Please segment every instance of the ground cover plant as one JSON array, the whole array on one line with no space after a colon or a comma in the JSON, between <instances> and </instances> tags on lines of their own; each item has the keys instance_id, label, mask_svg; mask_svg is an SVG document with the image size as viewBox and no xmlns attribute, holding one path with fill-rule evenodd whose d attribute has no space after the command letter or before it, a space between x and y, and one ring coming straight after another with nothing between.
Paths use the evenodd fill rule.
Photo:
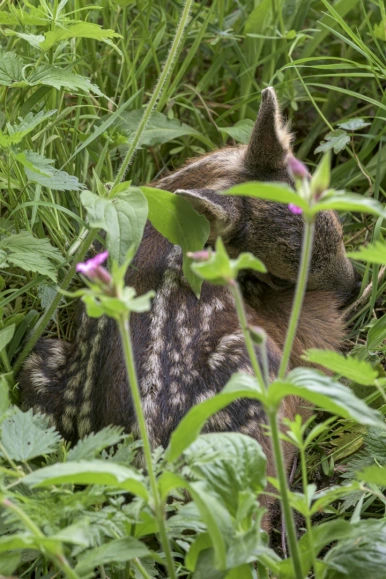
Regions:
<instances>
[{"instance_id":1,"label":"ground cover plant","mask_svg":"<svg viewBox=\"0 0 386 579\"><path fill-rule=\"evenodd\" d=\"M0 202L0 364L0 576L37 577L265 577L385 578L385 510L386 462L384 412L386 314L384 310L386 250L383 238L385 168L384 162L386 13L382 2L343 0L337 2L215 1L211 3L99 0L90 5L84 0L0 1ZM299 316L295 310L278 380L269 384L262 369L253 361L256 376L234 376L220 395L192 409L175 432L167 449L149 450L138 397L136 407L143 440L138 442L115 426L87 436L71 449L42 415L19 410L16 374L40 335L72 340L77 299L82 295L91 316L106 313L116 319L121 330L132 391L136 392L135 370L126 330L131 312L148 310L151 296L136 297L122 284L123 266L128 264L141 236L141 223L156 202L149 191L138 189L168 168L180 167L187 158L230 142L247 143L258 108L262 89L273 84L287 113L297 130L295 149L314 176L309 186L298 174L296 192L272 186L269 199L285 201L305 217L305 245L295 305L300 309L316 212L330 207L339 211L345 226L346 245L363 277L360 297L349 309L349 331L342 355L312 350L304 355L327 372L297 368L286 376L285 368ZM279 520L269 544L261 525L263 513L257 498L266 491L265 457L258 443L240 434L199 435L209 416L239 396L260 399L268 414L278 476L270 482L283 507L283 524ZM190 280L197 292L198 278L229 284L239 305L238 314L253 359L253 340L264 351L264 335L246 327L236 277L244 262L230 261L219 239L208 261L195 262ZM317 406L312 421L287 423L285 437L299 449L299 461L288 485L282 466L276 410L282 396L296 393ZM105 230L112 278L95 261L74 271L101 230ZM147 469L139 471L134 460L143 445ZM262 188L249 187L248 195L262 195ZM256 260L247 267L263 267ZM186 504L186 490L193 500Z\"/></svg>"}]
</instances>

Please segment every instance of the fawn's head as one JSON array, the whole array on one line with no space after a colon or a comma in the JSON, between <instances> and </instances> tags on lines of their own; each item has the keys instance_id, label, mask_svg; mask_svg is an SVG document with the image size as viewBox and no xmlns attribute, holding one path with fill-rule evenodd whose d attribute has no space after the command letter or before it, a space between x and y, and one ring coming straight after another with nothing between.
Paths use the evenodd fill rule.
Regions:
<instances>
[{"instance_id":1,"label":"fawn's head","mask_svg":"<svg viewBox=\"0 0 386 579\"><path fill-rule=\"evenodd\" d=\"M261 259L267 267L268 273L261 280L276 288L295 284L300 260L303 232L303 216L291 214L286 205L253 198L220 196L219 192L245 181L275 181L291 183L287 168L287 158L291 151L291 135L283 121L275 93L271 87L263 90L260 109L254 126L249 144L245 146L224 148L195 159L182 168L157 182L157 187L176 192L190 202L195 209L209 220L211 227L209 244L213 243L217 236L221 235L229 253L233 256L248 250ZM333 291L343 305L357 292L357 276L345 252L341 225L334 211L326 211L318 214L316 222L314 245L307 289Z\"/></svg>"}]
</instances>

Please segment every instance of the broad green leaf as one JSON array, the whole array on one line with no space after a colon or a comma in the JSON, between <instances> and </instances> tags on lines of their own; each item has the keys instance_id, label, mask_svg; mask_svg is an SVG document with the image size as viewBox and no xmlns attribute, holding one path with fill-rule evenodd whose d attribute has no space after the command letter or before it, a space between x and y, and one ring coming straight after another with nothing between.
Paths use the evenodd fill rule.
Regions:
<instances>
[{"instance_id":1,"label":"broad green leaf","mask_svg":"<svg viewBox=\"0 0 386 579\"><path fill-rule=\"evenodd\" d=\"M315 214L320 211L326 210L347 211L359 212L372 214L386 218L386 211L381 203L371 198L359 195L360 194L345 193L341 191L327 191L320 201L311 208L311 213Z\"/></svg>"},{"instance_id":2,"label":"broad green leaf","mask_svg":"<svg viewBox=\"0 0 386 579\"><path fill-rule=\"evenodd\" d=\"M78 574L82 575L88 572L93 571L95 567L112 563L123 563L131 560L135 558L147 557L151 553L144 543L133 537L128 536L126 537L114 540L89 550L79 555L77 564L75 570Z\"/></svg>"},{"instance_id":3,"label":"broad green leaf","mask_svg":"<svg viewBox=\"0 0 386 579\"><path fill-rule=\"evenodd\" d=\"M234 568L227 573L225 577L225 579L254 579L255 576L252 570L252 566L248 564L244 564Z\"/></svg>"},{"instance_id":4,"label":"broad green leaf","mask_svg":"<svg viewBox=\"0 0 386 579\"><path fill-rule=\"evenodd\" d=\"M11 577L16 570L21 560L21 554L16 552L10 552L6 553L2 553L0 560L0 576L7 577Z\"/></svg>"},{"instance_id":5,"label":"broad green leaf","mask_svg":"<svg viewBox=\"0 0 386 579\"><path fill-rule=\"evenodd\" d=\"M365 482L378 485L386 488L386 466L380 466L377 464L365 468L356 474L356 478L361 481L365 481Z\"/></svg>"},{"instance_id":6,"label":"broad green leaf","mask_svg":"<svg viewBox=\"0 0 386 579\"><path fill-rule=\"evenodd\" d=\"M111 198L103 198L89 191L82 192L81 197L82 204L87 210L91 227L96 228L101 228L107 232L106 243L111 258L115 260L120 264L124 262L129 248L134 245L137 249L141 241L147 217L147 203L146 199L139 188L132 187L128 187Z\"/></svg>"},{"instance_id":7,"label":"broad green leaf","mask_svg":"<svg viewBox=\"0 0 386 579\"><path fill-rule=\"evenodd\" d=\"M21 23L28 26L43 26L47 25L48 19L41 10L34 8L30 5L30 12L27 12L24 5L23 8L18 8L14 5L12 8L12 13L4 11L0 11L0 25L16 25L20 26Z\"/></svg>"},{"instance_id":8,"label":"broad green leaf","mask_svg":"<svg viewBox=\"0 0 386 579\"><path fill-rule=\"evenodd\" d=\"M95 433L91 433L80 440L78 442L68 453L67 457L67 461L76 461L84 459L90 459L107 447L115 445L122 441L127 436L122 433L123 429L122 427L110 425Z\"/></svg>"},{"instance_id":9,"label":"broad green leaf","mask_svg":"<svg viewBox=\"0 0 386 579\"><path fill-rule=\"evenodd\" d=\"M151 116L141 136L140 145L145 146L154 146L162 144L185 135L195 135L199 134L197 130L175 119L169 119L162 113L154 111ZM120 130L127 134L129 141L134 135L142 118L144 112L142 108L122 114L117 124Z\"/></svg>"},{"instance_id":10,"label":"broad green leaf","mask_svg":"<svg viewBox=\"0 0 386 579\"><path fill-rule=\"evenodd\" d=\"M81 520L60 530L53 535L50 536L50 538L65 543L72 545L78 545L82 547L88 547L90 544L90 529L88 521L84 520Z\"/></svg>"},{"instance_id":11,"label":"broad green leaf","mask_svg":"<svg viewBox=\"0 0 386 579\"><path fill-rule=\"evenodd\" d=\"M335 154L337 154L344 149L349 142L350 142L350 138L345 131L341 129L338 129L328 133L325 137L325 142L323 142L315 149L315 153L323 152L324 153L332 149L333 149Z\"/></svg>"},{"instance_id":12,"label":"broad green leaf","mask_svg":"<svg viewBox=\"0 0 386 579\"><path fill-rule=\"evenodd\" d=\"M57 270L57 266L52 263L62 261L61 255L58 249L53 247L47 238L39 239L32 236L29 232L23 231L16 235L4 237L0 240L0 249L3 253L1 267L7 267L13 265L27 271L33 271L49 277L56 282Z\"/></svg>"},{"instance_id":13,"label":"broad green leaf","mask_svg":"<svg viewBox=\"0 0 386 579\"><path fill-rule=\"evenodd\" d=\"M169 462L176 460L182 453L187 448L196 440L205 424L208 419L214 414L239 398L248 398L256 400L262 400L264 396L255 378L247 374L239 373L233 375L227 384L221 392L213 397L191 408L181 421L172 434L170 442L166 452L166 457Z\"/></svg>"},{"instance_id":14,"label":"broad green leaf","mask_svg":"<svg viewBox=\"0 0 386 579\"><path fill-rule=\"evenodd\" d=\"M28 113L24 118L19 118L20 123L14 126L8 125L8 134L5 134L0 130L0 146L6 148L10 147L12 145L20 143L24 137L42 122L56 113L56 110L52 110L45 113L42 111L36 114Z\"/></svg>"},{"instance_id":15,"label":"broad green leaf","mask_svg":"<svg viewBox=\"0 0 386 579\"><path fill-rule=\"evenodd\" d=\"M81 92L85 92L86 94L93 93L99 96L104 96L100 89L87 78L71 72L71 71L52 65L45 64L45 65L38 67L25 81L18 83L18 86L37 86L41 85L50 86L58 90L63 89L76 93Z\"/></svg>"},{"instance_id":16,"label":"broad green leaf","mask_svg":"<svg viewBox=\"0 0 386 579\"><path fill-rule=\"evenodd\" d=\"M370 329L367 336L367 342L366 344L368 352L377 349L377 347L383 343L386 338L386 314L384 314Z\"/></svg>"},{"instance_id":17,"label":"broad green leaf","mask_svg":"<svg viewBox=\"0 0 386 579\"><path fill-rule=\"evenodd\" d=\"M359 130L367 126L369 126L372 124L369 122L365 122L364 119L360 118L351 118L351 119L342 123L338 123L339 127L346 130L353 131Z\"/></svg>"},{"instance_id":18,"label":"broad green leaf","mask_svg":"<svg viewBox=\"0 0 386 579\"><path fill-rule=\"evenodd\" d=\"M0 329L0 352L4 349L11 340L14 334L15 329L15 325L13 323L12 325L4 327L5 328Z\"/></svg>"},{"instance_id":19,"label":"broad green leaf","mask_svg":"<svg viewBox=\"0 0 386 579\"><path fill-rule=\"evenodd\" d=\"M33 487L42 487L61 484L102 485L106 485L126 490L147 500L148 496L148 492L142 476L133 469L105 460L95 460L86 460L63 463L57 463L37 470L29 474L23 478L23 483Z\"/></svg>"},{"instance_id":20,"label":"broad green leaf","mask_svg":"<svg viewBox=\"0 0 386 579\"><path fill-rule=\"evenodd\" d=\"M84 185L80 183L77 177L71 176L66 171L61 171L52 167L54 160L46 158L38 153L31 151L25 151L16 156L17 159L24 167L27 178L31 181L54 190L63 191L79 191L84 189Z\"/></svg>"},{"instance_id":21,"label":"broad green leaf","mask_svg":"<svg viewBox=\"0 0 386 579\"><path fill-rule=\"evenodd\" d=\"M361 246L357 252L351 252L347 253L348 257L355 260L364 261L369 263L373 263L381 265L386 265L386 243L383 241L376 241L375 243L365 246Z\"/></svg>"},{"instance_id":22,"label":"broad green leaf","mask_svg":"<svg viewBox=\"0 0 386 579\"><path fill-rule=\"evenodd\" d=\"M237 122L231 127L219 127L220 131L229 135L233 139L237 142L244 144L248 144L251 136L254 123L251 119L244 119Z\"/></svg>"},{"instance_id":23,"label":"broad green leaf","mask_svg":"<svg viewBox=\"0 0 386 579\"><path fill-rule=\"evenodd\" d=\"M285 204L294 204L303 209L303 210L307 210L307 203L295 192L287 185L280 183L249 182L234 186L221 194L243 196L254 197L267 200Z\"/></svg>"},{"instance_id":24,"label":"broad green leaf","mask_svg":"<svg viewBox=\"0 0 386 579\"><path fill-rule=\"evenodd\" d=\"M49 419L45 416L38 414L34 415L31 409L26 412L22 412L19 408L13 406L13 412L5 418L1 426L1 442L9 458L18 461L26 461L42 455L49 454L56 451L61 437L54 427L49 426Z\"/></svg>"},{"instance_id":25,"label":"broad green leaf","mask_svg":"<svg viewBox=\"0 0 386 579\"><path fill-rule=\"evenodd\" d=\"M231 514L235 517L239 506L240 494L246 491L257 493L265 487L266 481L265 477L266 463L266 458L260 444L254 439L240 433L227 433L212 433L199 436L184 453L184 457L195 476L206 482L223 500Z\"/></svg>"},{"instance_id":26,"label":"broad green leaf","mask_svg":"<svg viewBox=\"0 0 386 579\"><path fill-rule=\"evenodd\" d=\"M80 23L64 27L57 27L52 31L47 32L45 35L45 40L39 44L40 48L45 51L49 50L54 45L66 39L75 38L88 38L103 42L104 41L114 38L120 38L122 36L112 30L104 29L97 24L86 22Z\"/></svg>"},{"instance_id":27,"label":"broad green leaf","mask_svg":"<svg viewBox=\"0 0 386 579\"><path fill-rule=\"evenodd\" d=\"M191 259L186 256L187 251L200 251L204 246L208 238L210 229L208 221L204 216L200 215L192 208L191 204L180 196L163 190L147 187L140 187L147 200L149 209L149 213L148 217L153 226L165 237L173 244L178 245L182 248L183 254L183 272L196 295L199 295L202 282L194 273L191 268Z\"/></svg>"},{"instance_id":28,"label":"broad green leaf","mask_svg":"<svg viewBox=\"0 0 386 579\"><path fill-rule=\"evenodd\" d=\"M23 80L22 70L23 66L23 63L19 56L12 52L0 52L0 85L11 87L16 83ZM1 22L1 15L3 14L0 10L0 24Z\"/></svg>"},{"instance_id":29,"label":"broad green leaf","mask_svg":"<svg viewBox=\"0 0 386 579\"><path fill-rule=\"evenodd\" d=\"M268 393L269 401L273 404L277 406L284 397L290 395L298 396L325 410L342 417L352 419L360 424L379 427L385 430L386 426L379 412L376 411L367 406L364 401L356 397L353 392L349 388L314 370L303 368L297 368L288 374L286 381L278 380L274 382L270 385Z\"/></svg>"},{"instance_id":30,"label":"broad green leaf","mask_svg":"<svg viewBox=\"0 0 386 579\"><path fill-rule=\"evenodd\" d=\"M49 537L33 535L29 533L13 533L15 534L2 536L0 538L0 553L13 550L34 549L38 551L46 551L50 553L61 553L61 542L50 538Z\"/></svg>"},{"instance_id":31,"label":"broad green leaf","mask_svg":"<svg viewBox=\"0 0 386 579\"><path fill-rule=\"evenodd\" d=\"M373 385L374 381L378 377L378 373L368 362L350 357L346 358L343 354L336 352L325 350L311 349L306 351L305 355L301 357L308 361L322 366L359 384L367 386Z\"/></svg>"},{"instance_id":32,"label":"broad green leaf","mask_svg":"<svg viewBox=\"0 0 386 579\"><path fill-rule=\"evenodd\" d=\"M197 537L190 547L190 548L186 555L185 560L185 565L189 571L194 571L196 567L197 559L201 551L208 549L212 547L212 542L209 533L205 532L198 535Z\"/></svg>"}]
</instances>

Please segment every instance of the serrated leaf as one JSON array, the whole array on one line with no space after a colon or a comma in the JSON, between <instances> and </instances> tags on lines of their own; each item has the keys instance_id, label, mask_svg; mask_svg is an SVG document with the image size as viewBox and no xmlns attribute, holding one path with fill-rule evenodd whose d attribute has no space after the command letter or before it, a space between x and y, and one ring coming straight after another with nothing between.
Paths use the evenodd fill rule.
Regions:
<instances>
[{"instance_id":1,"label":"serrated leaf","mask_svg":"<svg viewBox=\"0 0 386 579\"><path fill-rule=\"evenodd\" d=\"M227 433L212 433L199 436L184 453L184 457L193 473L199 478L207 483L223 500L231 514L236 517L241 492L249 491L255 494L263 489L266 483L265 475L266 463L266 458L260 444L254 439L240 433Z\"/></svg>"},{"instance_id":2,"label":"serrated leaf","mask_svg":"<svg viewBox=\"0 0 386 579\"><path fill-rule=\"evenodd\" d=\"M0 146L5 147L9 147L12 145L20 143L24 137L28 134L37 126L42 122L53 115L57 110L53 110L46 112L42 111L36 114L29 113L23 118L19 118L19 124L14 126L8 125L8 135L0 131Z\"/></svg>"},{"instance_id":3,"label":"serrated leaf","mask_svg":"<svg viewBox=\"0 0 386 579\"><path fill-rule=\"evenodd\" d=\"M247 398L261 401L265 397L255 378L247 374L238 373L233 375L221 392L213 397L191 408L181 421L172 434L170 442L166 451L166 457L169 462L176 460L186 448L188 448L197 438L209 417L239 398Z\"/></svg>"},{"instance_id":4,"label":"serrated leaf","mask_svg":"<svg viewBox=\"0 0 386 579\"><path fill-rule=\"evenodd\" d=\"M15 83L22 81L23 77L22 73L23 63L19 56L12 52L0 52L0 85L11 87ZM2 13L0 11L0 16Z\"/></svg>"},{"instance_id":5,"label":"serrated leaf","mask_svg":"<svg viewBox=\"0 0 386 579\"><path fill-rule=\"evenodd\" d=\"M333 149L335 154L337 154L346 147L346 145L350 142L350 138L345 131L341 129L338 129L328 133L325 137L325 142L320 144L315 150L315 153L326 152Z\"/></svg>"},{"instance_id":6,"label":"serrated leaf","mask_svg":"<svg viewBox=\"0 0 386 579\"><path fill-rule=\"evenodd\" d=\"M67 461L76 461L84 459L89 459L94 457L104 449L110 446L116 445L124 439L126 435L123 434L123 428L121 427L110 425L96 433L92 433L80 440L78 442L75 447L71 448L67 456Z\"/></svg>"},{"instance_id":7,"label":"serrated leaf","mask_svg":"<svg viewBox=\"0 0 386 579\"><path fill-rule=\"evenodd\" d=\"M195 135L199 134L197 130L175 119L168 119L166 115L154 110L141 136L140 145L154 146L162 144L185 135ZM144 113L143 109L138 109L122 114L117 125L119 129L128 135L129 141L136 131Z\"/></svg>"},{"instance_id":8,"label":"serrated leaf","mask_svg":"<svg viewBox=\"0 0 386 579\"><path fill-rule=\"evenodd\" d=\"M237 122L231 127L219 127L220 131L227 134L237 142L244 144L248 144L253 130L254 122L250 119L244 119Z\"/></svg>"},{"instance_id":9,"label":"serrated leaf","mask_svg":"<svg viewBox=\"0 0 386 579\"><path fill-rule=\"evenodd\" d=\"M135 558L147 557L150 553L149 549L139 540L129 536L123 538L114 540L97 547L79 555L77 564L74 570L79 574L83 574L94 569L95 567L112 563L123 563L131 560Z\"/></svg>"},{"instance_id":10,"label":"serrated leaf","mask_svg":"<svg viewBox=\"0 0 386 579\"><path fill-rule=\"evenodd\" d=\"M304 210L307 210L307 203L295 192L288 185L277 183L250 182L237 185L221 193L226 195L249 196L285 204L294 204Z\"/></svg>"},{"instance_id":11,"label":"serrated leaf","mask_svg":"<svg viewBox=\"0 0 386 579\"><path fill-rule=\"evenodd\" d=\"M0 329L0 352L4 349L11 340L14 334L15 328L15 324L12 324L12 325L4 327L5 328Z\"/></svg>"},{"instance_id":12,"label":"serrated leaf","mask_svg":"<svg viewBox=\"0 0 386 579\"><path fill-rule=\"evenodd\" d=\"M186 255L189 251L200 251L204 246L208 238L210 229L208 221L204 216L200 215L192 208L191 204L180 196L163 190L147 187L140 187L147 200L149 209L149 213L148 217L153 226L165 237L172 243L181 247L183 251L183 272L194 292L199 295L202 282L193 272L190 267L192 262Z\"/></svg>"},{"instance_id":13,"label":"serrated leaf","mask_svg":"<svg viewBox=\"0 0 386 579\"><path fill-rule=\"evenodd\" d=\"M382 265L386 264L386 243L383 241L377 241L372 244L369 244L365 246L361 246L357 252L351 252L347 253L348 257L357 260Z\"/></svg>"},{"instance_id":14,"label":"serrated leaf","mask_svg":"<svg viewBox=\"0 0 386 579\"><path fill-rule=\"evenodd\" d=\"M382 429L386 428L385 424L380 413L368 407L364 401L356 397L354 393L349 388L314 370L303 368L297 368L289 373L287 377L287 381L277 380L270 385L268 393L269 399L272 404L278 405L281 400L286 396L291 395L298 396L332 413L342 417L352 419L360 424L372 426L376 426Z\"/></svg>"},{"instance_id":15,"label":"serrated leaf","mask_svg":"<svg viewBox=\"0 0 386 579\"><path fill-rule=\"evenodd\" d=\"M114 38L121 38L121 35L109 29L103 29L100 25L88 22L82 22L77 24L71 25L64 28L60 27L56 27L53 31L50 31L45 34L45 39L39 43L40 48L45 51L49 50L54 45L66 39L75 38L88 38L100 41L105 41Z\"/></svg>"},{"instance_id":16,"label":"serrated leaf","mask_svg":"<svg viewBox=\"0 0 386 579\"><path fill-rule=\"evenodd\" d=\"M371 125L371 123L370 122L366 122L361 118L353 118L349 120L342 123L338 123L338 126L342 128L343 129L351 131L359 130L367 126Z\"/></svg>"},{"instance_id":17,"label":"serrated leaf","mask_svg":"<svg viewBox=\"0 0 386 579\"><path fill-rule=\"evenodd\" d=\"M17 156L17 160L23 164L27 178L31 181L47 187L53 190L64 191L79 191L84 189L84 185L80 183L77 177L71 176L66 172L55 169L52 165L54 160L46 158L38 153L31 151L25 151Z\"/></svg>"},{"instance_id":18,"label":"serrated leaf","mask_svg":"<svg viewBox=\"0 0 386 579\"><path fill-rule=\"evenodd\" d=\"M19 86L37 86L41 85L50 86L58 90L63 89L76 93L80 91L88 94L93 93L99 96L104 96L100 89L87 78L71 72L71 71L47 64L37 68L27 79L28 80L24 82Z\"/></svg>"},{"instance_id":19,"label":"serrated leaf","mask_svg":"<svg viewBox=\"0 0 386 579\"><path fill-rule=\"evenodd\" d=\"M103 198L89 191L82 192L81 197L82 204L87 210L91 227L100 228L107 232L106 243L110 256L120 264L124 263L128 250L134 245L136 249L141 241L145 224L146 224L148 207L146 199L139 188L131 187L127 187L110 199Z\"/></svg>"},{"instance_id":20,"label":"serrated leaf","mask_svg":"<svg viewBox=\"0 0 386 579\"><path fill-rule=\"evenodd\" d=\"M9 458L18 461L26 461L36 457L51 453L56 451L61 437L54 427L49 426L49 422L48 418L41 415L34 415L31 408L28 412L23 412L18 408L14 406L12 414L3 421L1 427L1 442Z\"/></svg>"},{"instance_id":21,"label":"serrated leaf","mask_svg":"<svg viewBox=\"0 0 386 579\"><path fill-rule=\"evenodd\" d=\"M386 19L383 19L382 21L377 24L374 24L373 32L375 37L381 40L386 41Z\"/></svg>"},{"instance_id":22,"label":"serrated leaf","mask_svg":"<svg viewBox=\"0 0 386 579\"><path fill-rule=\"evenodd\" d=\"M352 381L362 385L369 386L374 384L374 380L378 377L378 373L368 362L350 357L347 358L340 353L326 350L311 349L306 351L305 355L301 357L308 361L319 365L347 378Z\"/></svg>"},{"instance_id":23,"label":"serrated leaf","mask_svg":"<svg viewBox=\"0 0 386 579\"><path fill-rule=\"evenodd\" d=\"M147 500L148 493L143 476L133 469L105 460L84 460L64 463L59 463L46 467L37 470L23 478L23 483L33 487L42 487L61 484L102 485L106 485L123 489L138 495Z\"/></svg>"},{"instance_id":24,"label":"serrated leaf","mask_svg":"<svg viewBox=\"0 0 386 579\"><path fill-rule=\"evenodd\" d=\"M6 253L6 265L13 265L27 271L31 271L46 275L56 282L57 268L52 262L60 262L62 257L58 249L53 247L50 243L48 239L39 239L34 237L28 232L24 231L16 235L5 237L0 240L0 249ZM5 267L3 262L2 267Z\"/></svg>"}]
</instances>

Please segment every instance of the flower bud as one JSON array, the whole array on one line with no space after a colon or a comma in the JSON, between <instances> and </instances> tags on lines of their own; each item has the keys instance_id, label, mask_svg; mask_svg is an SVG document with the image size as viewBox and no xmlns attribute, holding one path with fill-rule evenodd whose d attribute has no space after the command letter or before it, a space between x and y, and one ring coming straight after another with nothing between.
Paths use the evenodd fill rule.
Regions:
<instances>
[{"instance_id":1,"label":"flower bud","mask_svg":"<svg viewBox=\"0 0 386 579\"><path fill-rule=\"evenodd\" d=\"M210 252L206 250L201 250L203 251L192 252L188 252L187 255L190 258L196 261L207 261L210 257Z\"/></svg>"},{"instance_id":2,"label":"flower bud","mask_svg":"<svg viewBox=\"0 0 386 579\"><path fill-rule=\"evenodd\" d=\"M292 155L288 155L287 160L287 169L290 176L292 178L295 180L298 179L302 179L309 178L310 176L309 172L306 166L299 160Z\"/></svg>"},{"instance_id":3,"label":"flower bud","mask_svg":"<svg viewBox=\"0 0 386 579\"><path fill-rule=\"evenodd\" d=\"M291 203L288 205L288 209L294 214L297 215L302 213L303 212L302 208L299 207Z\"/></svg>"},{"instance_id":4,"label":"flower bud","mask_svg":"<svg viewBox=\"0 0 386 579\"><path fill-rule=\"evenodd\" d=\"M91 280L98 282L98 281L104 285L110 286L112 281L111 275L109 273L105 268L101 267L101 264L106 260L108 256L108 252L106 251L100 254L99 254L85 262L81 262L76 265L76 272L81 273Z\"/></svg>"}]
</instances>

